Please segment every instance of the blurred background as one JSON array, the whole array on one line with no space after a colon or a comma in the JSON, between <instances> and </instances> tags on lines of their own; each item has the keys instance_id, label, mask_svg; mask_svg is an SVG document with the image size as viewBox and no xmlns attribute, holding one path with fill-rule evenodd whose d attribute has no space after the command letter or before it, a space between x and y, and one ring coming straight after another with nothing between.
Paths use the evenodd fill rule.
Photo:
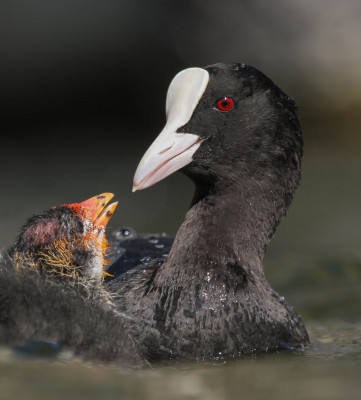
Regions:
<instances>
[{"instance_id":1,"label":"blurred background","mask_svg":"<svg viewBox=\"0 0 361 400\"><path fill-rule=\"evenodd\" d=\"M2 0L0 7L0 37L1 45L0 80L2 140L1 149L0 246L7 249L26 218L51 206L83 200L105 191L114 192L120 204L111 222L111 229L125 224L140 232L166 232L173 236L183 219L192 196L193 184L180 174L175 174L150 189L132 194L132 177L142 155L165 124L165 93L173 76L184 68L228 61L250 64L263 71L297 102L305 140L305 152L302 183L288 216L278 230L266 256L266 273L273 285L309 317L329 316L355 319L360 316L361 211L361 111L361 2L357 0L284 1L240 0L219 1L113 0L34 1Z\"/></svg>"},{"instance_id":2,"label":"blurred background","mask_svg":"<svg viewBox=\"0 0 361 400\"><path fill-rule=\"evenodd\" d=\"M131 194L133 174L142 155L165 124L165 93L173 76L183 68L232 61L253 65L268 75L297 102L305 140L302 182L287 217L282 223L266 254L265 270L272 287L283 295L304 317L313 345L304 355L286 354L258 360L246 359L230 368L197 372L194 367L186 374L178 371L150 371L143 375L110 375L101 370L80 369L79 363L50 374L48 364L34 368L32 364L0 365L2 394L7 398L40 398L70 390L72 395L86 391L91 398L110 398L125 389L128 398L181 398L237 398L242 391L247 399L257 392L260 398L318 398L322 399L359 398L360 390L359 369L361 357L361 206L361 2L357 0L278 0L178 1L156 0L2 0L0 4L0 99L1 148L0 248L9 248L24 221L34 213L55 205L81 201L104 191L114 192L120 204L110 224L110 230L126 224L139 232L166 232L173 236L184 217L192 196L192 183L178 173L144 191Z\"/></svg>"},{"instance_id":3,"label":"blurred background","mask_svg":"<svg viewBox=\"0 0 361 400\"><path fill-rule=\"evenodd\" d=\"M54 205L80 201L105 191L114 192L120 203L110 227L130 226L139 232L164 232L174 235L186 212L192 196L193 186L187 178L178 173L144 191L131 194L132 176L141 157L165 123L165 98L168 86L174 75L184 68L221 62L234 61L253 65L268 75L297 102L305 140L303 179L288 216L278 230L266 256L266 271L272 283L302 308L306 290L313 297L312 307L305 307L306 313L328 315L360 314L361 166L361 4L359 0L335 1L328 0L274 1L251 0L207 1L126 0L26 1L2 0L0 7L0 90L1 102L0 113L2 141L1 147L0 246L5 249L12 243L19 228L30 215ZM319 290L317 277L322 280L325 274L331 280L328 287L333 289L332 297L338 305L345 289L352 298L348 307L329 307L330 296L314 296ZM339 290L340 275L346 284Z\"/></svg>"}]
</instances>

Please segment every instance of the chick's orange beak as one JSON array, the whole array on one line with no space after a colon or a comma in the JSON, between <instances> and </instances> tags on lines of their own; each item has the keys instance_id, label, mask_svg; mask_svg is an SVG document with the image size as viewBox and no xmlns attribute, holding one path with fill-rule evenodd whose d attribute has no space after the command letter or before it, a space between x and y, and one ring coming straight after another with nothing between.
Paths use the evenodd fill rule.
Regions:
<instances>
[{"instance_id":1,"label":"chick's orange beak","mask_svg":"<svg viewBox=\"0 0 361 400\"><path fill-rule=\"evenodd\" d=\"M110 203L112 204L107 205L114 196L114 194L106 192L93 197L78 204L80 205L85 212L87 217L93 223L94 227L103 227L105 228L113 214L119 202Z\"/></svg>"}]
</instances>

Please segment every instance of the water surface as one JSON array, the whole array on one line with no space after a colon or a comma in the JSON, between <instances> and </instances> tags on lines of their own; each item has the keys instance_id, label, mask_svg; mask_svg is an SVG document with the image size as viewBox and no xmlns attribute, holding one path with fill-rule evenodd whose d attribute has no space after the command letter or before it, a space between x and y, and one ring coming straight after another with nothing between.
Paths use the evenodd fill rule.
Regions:
<instances>
[{"instance_id":1,"label":"water surface","mask_svg":"<svg viewBox=\"0 0 361 400\"><path fill-rule=\"evenodd\" d=\"M283 351L279 353L256 355L229 361L219 360L216 366L199 363L171 366L156 366L139 371L129 371L117 366L92 365L76 359L65 351L52 360L24 359L16 357L12 348L3 348L0 353L0 399L59 399L67 396L73 399L235 399L361 399L361 225L361 161L356 157L344 157L336 152L324 154L319 150L308 151L306 146L302 182L288 215L278 229L265 257L265 273L273 288L283 296L302 315L310 334L311 346L303 352ZM110 226L131 225L139 232L166 232L173 235L182 220L192 194L193 187L182 175L175 175L144 192L131 194L131 178L140 154L130 157L115 157L119 150L110 151L110 160L101 159L101 168L94 166L89 172L89 164L82 165L76 170L62 157L46 156L47 168L18 170L13 159L2 157L2 163L15 167L3 179L6 196L0 198L1 222L1 244L3 248L11 244L21 223L34 212L58 204L81 200L104 191L114 191L121 202ZM23 160L30 161L37 149L31 154L22 154ZM69 153L70 159L78 150Z\"/></svg>"}]
</instances>

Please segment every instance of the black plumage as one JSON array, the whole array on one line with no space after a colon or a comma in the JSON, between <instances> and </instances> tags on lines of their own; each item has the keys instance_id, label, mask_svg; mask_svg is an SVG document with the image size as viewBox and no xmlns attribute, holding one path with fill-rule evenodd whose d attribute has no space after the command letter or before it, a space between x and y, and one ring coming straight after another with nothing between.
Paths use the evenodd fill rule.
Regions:
<instances>
[{"instance_id":1,"label":"black plumage","mask_svg":"<svg viewBox=\"0 0 361 400\"><path fill-rule=\"evenodd\" d=\"M195 182L195 192L190 208L173 242L169 237L136 237L114 240L111 259L117 254L122 254L108 269L109 276L104 281L103 258L106 245L102 230L88 229L104 217L104 209L89 222L88 214L80 213L78 205L66 206L49 210L30 219L21 232L9 257L3 256L0 261L0 343L15 344L37 339L51 340L85 357L134 365L142 365L144 357L151 361L179 359L198 360L234 357L252 352L301 347L309 343L307 331L300 317L269 285L264 275L262 262L266 248L282 217L286 214L301 177L302 137L294 102L268 78L253 67L233 63L214 65L200 69L186 70L173 80L167 101L168 123L150 156L147 152L136 173L135 190L148 187L178 169Z\"/></svg>"},{"instance_id":2,"label":"black plumage","mask_svg":"<svg viewBox=\"0 0 361 400\"><path fill-rule=\"evenodd\" d=\"M105 240L104 227L97 226L95 222L90 220L82 208L77 204L49 209L30 218L22 229L9 255L0 253L0 343L14 346L21 345L37 340L54 342L62 348L71 351L76 355L87 359L112 362L128 366L139 366L144 364L144 359L140 356L138 348L128 329L126 320L113 307L109 295L102 285L103 275L103 256L101 252Z\"/></svg>"},{"instance_id":3,"label":"black plumage","mask_svg":"<svg viewBox=\"0 0 361 400\"><path fill-rule=\"evenodd\" d=\"M286 347L300 347L309 343L306 329L300 317L270 286L265 278L262 262L266 248L281 219L286 213L300 180L302 149L302 138L294 101L281 91L270 79L253 67L233 63L212 65L205 68L209 75L209 80L189 120L182 126L177 126L176 134L197 134L201 143L188 164L182 166L181 171L195 182L195 192L190 209L178 231L168 258L155 260L147 265L141 263L108 282L107 289L117 294L116 303L119 310L131 317L132 331L149 359L215 359L221 357L233 357L255 351L268 351ZM234 104L230 111L222 112L217 106L219 99L231 98ZM168 144L166 149L157 151L157 156L168 151ZM154 171L159 174L159 166Z\"/></svg>"}]
</instances>

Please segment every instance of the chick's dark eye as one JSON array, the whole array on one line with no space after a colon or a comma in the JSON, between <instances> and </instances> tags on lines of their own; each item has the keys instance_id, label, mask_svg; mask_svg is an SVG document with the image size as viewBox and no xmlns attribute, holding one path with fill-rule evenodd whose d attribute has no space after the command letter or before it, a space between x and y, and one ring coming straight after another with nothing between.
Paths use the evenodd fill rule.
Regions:
<instances>
[{"instance_id":1,"label":"chick's dark eye","mask_svg":"<svg viewBox=\"0 0 361 400\"><path fill-rule=\"evenodd\" d=\"M228 97L225 97L218 100L217 105L218 109L224 112L226 112L232 110L234 107L234 102L232 98Z\"/></svg>"}]
</instances>

